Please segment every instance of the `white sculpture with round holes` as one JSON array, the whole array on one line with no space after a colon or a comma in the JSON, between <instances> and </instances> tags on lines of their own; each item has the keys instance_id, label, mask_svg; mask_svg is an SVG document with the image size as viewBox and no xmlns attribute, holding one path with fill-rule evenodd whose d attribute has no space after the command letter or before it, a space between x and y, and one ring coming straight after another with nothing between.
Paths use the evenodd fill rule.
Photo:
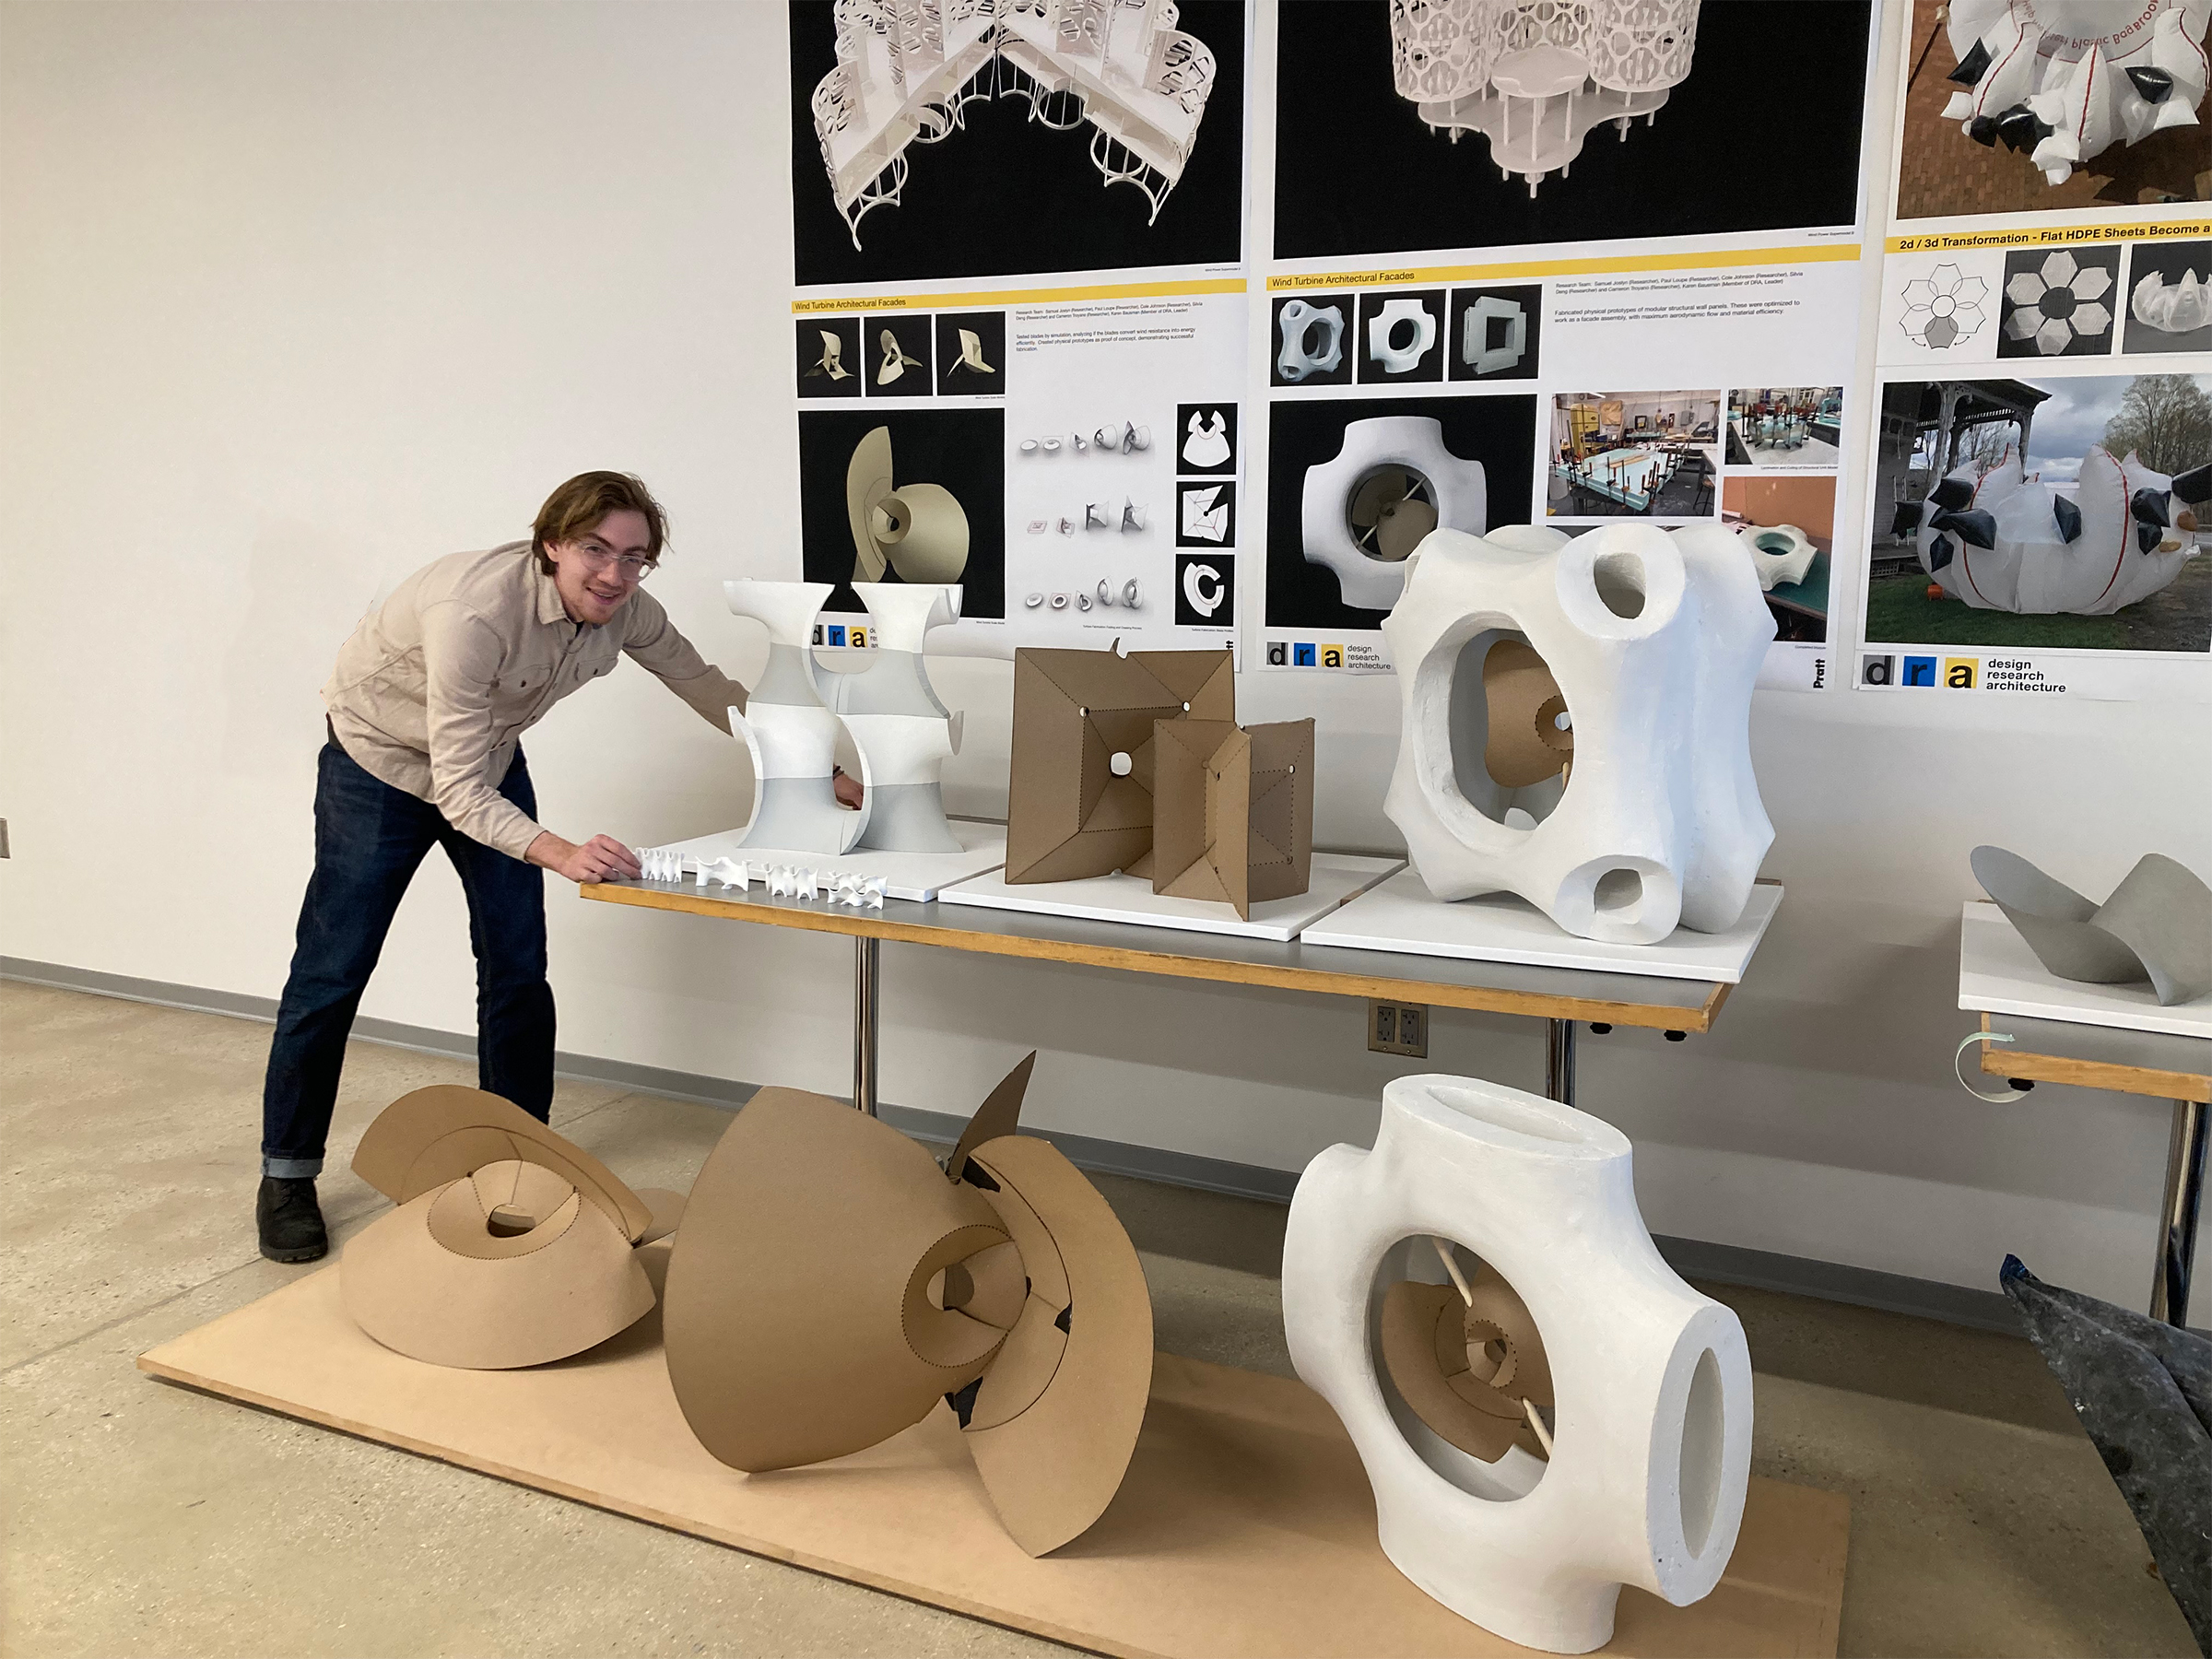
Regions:
<instances>
[{"instance_id":1,"label":"white sculpture with round holes","mask_svg":"<svg viewBox=\"0 0 2212 1659\"><path fill-rule=\"evenodd\" d=\"M1504 890L1520 895L1571 935L1621 944L1656 944L1677 927L1721 933L1739 920L1773 831L1759 797L1747 740L1751 689L1776 626L1737 536L1714 523L1673 531L1621 523L1571 539L1547 527L1505 526L1485 538L1438 529L1407 559L1404 594L1382 626L1401 688L1401 741L1384 806L1429 892L1446 902Z\"/></svg>"},{"instance_id":2,"label":"white sculpture with round holes","mask_svg":"<svg viewBox=\"0 0 2212 1659\"><path fill-rule=\"evenodd\" d=\"M926 632L959 619L962 593L960 585L856 582L852 584L873 620L875 644L866 672L830 676L831 700L858 753L868 815L857 850L958 853L964 849L946 821L941 794L941 766L959 749L963 721L940 700L928 677L924 650Z\"/></svg>"},{"instance_id":3,"label":"white sculpture with round holes","mask_svg":"<svg viewBox=\"0 0 2212 1659\"><path fill-rule=\"evenodd\" d=\"M823 696L812 648L816 617L833 589L830 583L740 579L724 582L725 598L733 613L762 622L770 635L769 663L749 695L747 710L730 710L731 730L749 750L754 778L753 811L738 845L841 854L853 847L868 826L869 811L865 796L859 812L844 809L836 800L833 782L836 745L844 725Z\"/></svg>"},{"instance_id":4,"label":"white sculpture with round holes","mask_svg":"<svg viewBox=\"0 0 2212 1659\"><path fill-rule=\"evenodd\" d=\"M1344 605L1382 612L1396 604L1403 590L1406 559L1429 531L1441 527L1480 535L1487 526L1487 477L1482 462L1460 457L1447 448L1441 421L1432 417L1394 416L1353 420L1344 428L1339 454L1307 470L1301 488L1301 535L1304 559L1335 573Z\"/></svg>"},{"instance_id":5,"label":"white sculpture with round holes","mask_svg":"<svg viewBox=\"0 0 2212 1659\"><path fill-rule=\"evenodd\" d=\"M1749 557L1762 591L1770 592L1776 586L1801 582L1808 573L1818 551L1809 537L1796 525L1784 524L1773 526L1746 526L1738 531L1739 540Z\"/></svg>"},{"instance_id":6,"label":"white sculpture with round holes","mask_svg":"<svg viewBox=\"0 0 2212 1659\"><path fill-rule=\"evenodd\" d=\"M1747 1491L1752 1435L1752 1379L1743 1332L1733 1312L1687 1286L1660 1258L1635 1205L1630 1142L1616 1128L1571 1108L1488 1082L1431 1075L1397 1078L1386 1087L1373 1150L1335 1145L1308 1165L1293 1199L1284 1247L1282 1295L1290 1356L1300 1377L1331 1404L1350 1435L1375 1492L1380 1546L1399 1571L1444 1606L1508 1641L1557 1653L1587 1653L1611 1639L1619 1587L1628 1583L1685 1606L1713 1589L1734 1550ZM1408 1297L1406 1266L1441 1267L1431 1240L1452 1244L1453 1279L1477 1257L1461 1353L1441 1336L1424 1354L1381 1353L1385 1305ZM1529 1441L1484 1456L1481 1418L1492 1394L1509 1399L1529 1418ZM1415 1298L1445 1277L1440 1269L1413 1279Z\"/></svg>"}]
</instances>

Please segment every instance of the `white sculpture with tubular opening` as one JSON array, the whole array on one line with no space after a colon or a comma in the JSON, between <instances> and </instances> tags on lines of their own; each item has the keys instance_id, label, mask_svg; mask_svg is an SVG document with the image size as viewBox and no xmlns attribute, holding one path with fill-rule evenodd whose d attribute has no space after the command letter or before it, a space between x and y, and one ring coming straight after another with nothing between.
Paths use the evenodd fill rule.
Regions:
<instances>
[{"instance_id":1,"label":"white sculpture with tubular opening","mask_svg":"<svg viewBox=\"0 0 2212 1659\"><path fill-rule=\"evenodd\" d=\"M1611 1639L1619 1587L1633 1584L1680 1606L1712 1592L1734 1551L1749 1478L1753 1382L1743 1331L1734 1312L1687 1286L1662 1260L1635 1206L1630 1143L1617 1129L1571 1108L1498 1085L1441 1076L1414 1076L1388 1084L1373 1150L1334 1146L1308 1165L1294 1196L1285 1241L1282 1290L1288 1348L1299 1376L1326 1399L1347 1428L1375 1492L1380 1546L1406 1578L1456 1613L1512 1641L1558 1653L1587 1653ZM1441 1303L1411 1347L1385 1324L1407 1302ZM1501 1448L1483 1437L1497 1405L1527 1417L1528 1436ZM1449 1245L1452 1280L1467 1281L1467 1257L1480 1261L1473 1285L1446 1288L1433 1242Z\"/></svg>"}]
</instances>

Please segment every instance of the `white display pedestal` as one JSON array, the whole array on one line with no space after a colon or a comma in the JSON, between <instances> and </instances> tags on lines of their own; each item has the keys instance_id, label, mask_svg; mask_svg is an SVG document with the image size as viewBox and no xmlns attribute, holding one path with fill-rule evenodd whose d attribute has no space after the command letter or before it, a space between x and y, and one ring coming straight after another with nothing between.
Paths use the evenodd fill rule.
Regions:
<instances>
[{"instance_id":1,"label":"white display pedestal","mask_svg":"<svg viewBox=\"0 0 2212 1659\"><path fill-rule=\"evenodd\" d=\"M1230 904L1154 894L1148 880L1120 874L1065 882L1009 884L997 873L982 876L938 892L939 902L1281 941L1300 936L1312 923L1404 867L1402 860L1317 852L1312 855L1310 888L1305 894L1253 904L1249 919L1240 918Z\"/></svg>"},{"instance_id":2,"label":"white display pedestal","mask_svg":"<svg viewBox=\"0 0 2212 1659\"><path fill-rule=\"evenodd\" d=\"M745 831L741 829L661 845L659 850L708 863L725 857L748 862L757 873L763 865L781 865L811 867L825 876L849 874L886 879L886 897L920 901L935 900L947 886L999 867L1005 860L1006 840L1003 825L966 820L947 820L963 851L957 853L897 853L863 850L839 854L737 845ZM691 888L711 899L724 890L712 883L699 888L688 876L681 883L627 884Z\"/></svg>"},{"instance_id":3,"label":"white display pedestal","mask_svg":"<svg viewBox=\"0 0 2212 1659\"><path fill-rule=\"evenodd\" d=\"M1996 904L1986 900L1964 903L1960 943L1959 1006L1964 1010L2016 1014L2071 1023L2212 1039L2212 997L2161 1007L2148 983L2097 984L2057 978L2048 971Z\"/></svg>"},{"instance_id":4,"label":"white display pedestal","mask_svg":"<svg viewBox=\"0 0 2212 1659\"><path fill-rule=\"evenodd\" d=\"M1740 980L1783 896L1779 885L1757 884L1741 919L1727 932L1707 935L1680 928L1660 943L1643 946L1613 944L1571 935L1519 897L1500 893L1446 904L1434 899L1415 871L1408 868L1308 928L1300 937L1307 944L1733 983Z\"/></svg>"}]
</instances>

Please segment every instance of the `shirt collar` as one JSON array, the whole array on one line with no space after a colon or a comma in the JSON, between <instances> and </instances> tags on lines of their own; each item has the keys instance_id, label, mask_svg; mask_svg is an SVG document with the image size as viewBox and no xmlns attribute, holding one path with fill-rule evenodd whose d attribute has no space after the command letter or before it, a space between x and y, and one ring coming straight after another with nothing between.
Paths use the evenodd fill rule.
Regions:
<instances>
[{"instance_id":1,"label":"shirt collar","mask_svg":"<svg viewBox=\"0 0 2212 1659\"><path fill-rule=\"evenodd\" d=\"M533 547L528 552L530 580L535 583L537 619L545 625L571 620L554 578L547 572L539 557Z\"/></svg>"}]
</instances>

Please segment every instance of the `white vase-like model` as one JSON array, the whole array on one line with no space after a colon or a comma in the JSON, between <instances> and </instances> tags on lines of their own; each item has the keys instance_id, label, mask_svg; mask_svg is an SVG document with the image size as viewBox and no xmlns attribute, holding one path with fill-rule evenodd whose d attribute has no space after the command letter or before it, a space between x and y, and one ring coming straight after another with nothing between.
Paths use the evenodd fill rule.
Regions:
<instances>
[{"instance_id":1,"label":"white vase-like model","mask_svg":"<svg viewBox=\"0 0 2212 1659\"><path fill-rule=\"evenodd\" d=\"M1798 526L1785 524L1774 526L1747 526L1738 532L1739 540L1749 556L1762 591L1770 592L1778 585L1801 582L1809 571L1818 549Z\"/></svg>"},{"instance_id":2,"label":"white vase-like model","mask_svg":"<svg viewBox=\"0 0 2212 1659\"><path fill-rule=\"evenodd\" d=\"M1289 1352L1298 1375L1331 1404L1350 1434L1375 1492L1380 1546L1406 1578L1456 1613L1514 1642L1559 1653L1587 1653L1610 1640L1619 1586L1635 1585L1681 1606L1699 1600L1716 1585L1735 1547L1747 1486L1752 1434L1752 1379L1744 1334L1734 1313L1687 1286L1662 1260L1636 1208L1630 1142L1615 1128L1568 1107L1490 1083L1432 1075L1401 1077L1387 1085L1373 1151L1335 1145L1308 1165L1293 1199L1284 1247L1282 1295ZM1548 1462L1513 1446L1491 1463L1460 1451L1415 1414L1380 1358L1378 1329L1390 1280L1441 1280L1429 1239L1469 1251L1518 1293L1539 1335L1553 1403Z\"/></svg>"},{"instance_id":3,"label":"white vase-like model","mask_svg":"<svg viewBox=\"0 0 2212 1659\"><path fill-rule=\"evenodd\" d=\"M1986 471L1969 462L1937 483L1927 500L1901 504L1891 526L1896 535L1912 534L1922 569L1950 595L1972 606L2018 613L2105 615L2150 596L2174 582L2195 549L2212 491L2212 463L2174 477L2151 470L2133 452L2123 461L2093 443L2081 462L2075 492L2067 497L2023 469L2016 452L2008 451Z\"/></svg>"},{"instance_id":4,"label":"white vase-like model","mask_svg":"<svg viewBox=\"0 0 2212 1659\"><path fill-rule=\"evenodd\" d=\"M1382 627L1401 687L1401 741L1384 806L1432 896L1449 901L1502 890L1521 895L1570 934L1620 944L1655 944L1677 927L1723 932L1739 920L1773 834L1752 771L1747 732L1752 687L1776 626L1739 541L1715 523L1672 531L1621 523L1569 540L1555 529L1507 525L1486 539L1441 529L1429 535L1407 562L1405 593ZM1557 693L1495 701L1489 682L1531 651ZM1500 752L1537 753L1538 741L1572 758L1497 775ZM1509 716L1529 730L1491 727Z\"/></svg>"},{"instance_id":5,"label":"white vase-like model","mask_svg":"<svg viewBox=\"0 0 2212 1659\"><path fill-rule=\"evenodd\" d=\"M1357 608L1388 611L1403 592L1407 557L1430 530L1441 527L1480 535L1487 526L1487 479L1483 463L1456 456L1446 445L1441 422L1432 417L1391 416L1353 420L1345 426L1339 454L1307 470L1301 488L1301 535L1304 559L1336 574L1343 604Z\"/></svg>"},{"instance_id":6,"label":"white vase-like model","mask_svg":"<svg viewBox=\"0 0 2212 1659\"><path fill-rule=\"evenodd\" d=\"M832 584L740 579L723 584L731 611L764 623L771 637L769 662L744 711L730 710L731 728L750 751L755 781L753 811L739 846L841 854L854 845L868 826L869 802L855 812L840 806L834 794L835 750L841 722L822 697L812 652L814 623Z\"/></svg>"},{"instance_id":7,"label":"white vase-like model","mask_svg":"<svg viewBox=\"0 0 2212 1659\"><path fill-rule=\"evenodd\" d=\"M959 853L964 849L945 820L939 772L944 760L959 751L962 722L939 700L928 678L923 653L927 630L958 620L962 591L959 586L857 582L853 587L870 614L875 646L865 673L831 676L837 710L858 751L868 816L857 849L916 853Z\"/></svg>"}]
</instances>

